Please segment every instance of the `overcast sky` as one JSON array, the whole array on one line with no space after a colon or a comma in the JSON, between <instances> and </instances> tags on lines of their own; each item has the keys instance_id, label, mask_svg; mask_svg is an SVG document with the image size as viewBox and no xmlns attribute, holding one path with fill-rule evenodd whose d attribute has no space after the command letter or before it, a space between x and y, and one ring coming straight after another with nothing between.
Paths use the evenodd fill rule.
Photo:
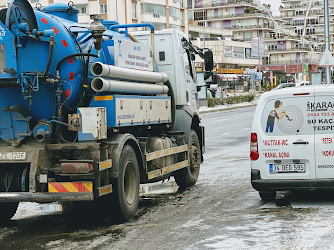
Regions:
<instances>
[{"instance_id":1,"label":"overcast sky","mask_svg":"<svg viewBox=\"0 0 334 250\"><path fill-rule=\"evenodd\" d=\"M273 10L273 15L275 16L279 16L279 7L281 3L281 0L260 0L261 4L262 3L270 4L271 6L272 12Z\"/></svg>"}]
</instances>

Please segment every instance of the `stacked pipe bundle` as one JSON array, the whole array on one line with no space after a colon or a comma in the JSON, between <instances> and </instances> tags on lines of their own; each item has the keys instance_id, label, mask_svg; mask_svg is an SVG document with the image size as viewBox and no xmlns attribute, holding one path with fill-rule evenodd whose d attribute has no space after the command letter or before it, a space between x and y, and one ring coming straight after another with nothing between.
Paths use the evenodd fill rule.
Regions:
<instances>
[{"instance_id":1,"label":"stacked pipe bundle","mask_svg":"<svg viewBox=\"0 0 334 250\"><path fill-rule=\"evenodd\" d=\"M91 85L92 89L96 92L110 92L122 94L164 94L168 93L169 89L166 85L154 84L150 83L166 83L168 80L168 76L166 73L158 72L151 72L132 69L125 68L104 64L100 62L95 62L91 67L91 73L97 77L92 80ZM145 83L132 82L126 81L114 80L114 78L143 82L147 82Z\"/></svg>"}]
</instances>

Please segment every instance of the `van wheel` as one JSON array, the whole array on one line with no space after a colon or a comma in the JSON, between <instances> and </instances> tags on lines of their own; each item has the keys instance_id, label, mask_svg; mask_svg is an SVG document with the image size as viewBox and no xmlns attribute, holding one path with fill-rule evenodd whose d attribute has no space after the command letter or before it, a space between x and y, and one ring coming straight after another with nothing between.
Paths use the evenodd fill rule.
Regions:
<instances>
[{"instance_id":1,"label":"van wheel","mask_svg":"<svg viewBox=\"0 0 334 250\"><path fill-rule=\"evenodd\" d=\"M113 203L117 217L114 217L122 222L131 220L134 216L136 212L138 206L139 200L139 187L140 183L139 174L139 168L137 159L134 149L129 145L125 145L121 153L119 161L119 169L118 178L114 179L113 186L113 191L111 195Z\"/></svg>"},{"instance_id":2,"label":"van wheel","mask_svg":"<svg viewBox=\"0 0 334 250\"><path fill-rule=\"evenodd\" d=\"M16 202L10 202L6 203L0 203L0 222L3 222L8 221L13 217L17 210L18 204L20 203Z\"/></svg>"},{"instance_id":3,"label":"van wheel","mask_svg":"<svg viewBox=\"0 0 334 250\"><path fill-rule=\"evenodd\" d=\"M195 184L197 181L200 169L201 157L201 153L199 140L197 135L195 131L194 130L190 130L189 149L189 159L190 163L188 167L179 171L175 172L174 176L175 178L176 183L181 187L186 188L184 187L189 187Z\"/></svg>"},{"instance_id":4,"label":"van wheel","mask_svg":"<svg viewBox=\"0 0 334 250\"><path fill-rule=\"evenodd\" d=\"M276 192L265 193L263 192L259 192L259 194L262 200L265 201L270 201L274 200L276 196Z\"/></svg>"}]
</instances>

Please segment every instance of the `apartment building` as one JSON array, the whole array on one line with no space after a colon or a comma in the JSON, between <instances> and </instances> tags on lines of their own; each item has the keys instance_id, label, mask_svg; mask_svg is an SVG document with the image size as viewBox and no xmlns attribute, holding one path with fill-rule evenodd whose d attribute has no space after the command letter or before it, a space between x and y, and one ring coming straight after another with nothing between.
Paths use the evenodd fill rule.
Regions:
<instances>
[{"instance_id":1,"label":"apartment building","mask_svg":"<svg viewBox=\"0 0 334 250\"><path fill-rule=\"evenodd\" d=\"M85 23L87 24L91 22L90 17L91 14L101 14L102 19L116 21L121 24L142 23L147 22L153 24L156 30L159 30L167 28L172 28L180 30L187 34L188 34L188 17L187 0L110 0L72 0L72 1L79 12L78 19L79 23ZM53 3L67 3L70 1L58 0L29 0L33 8L36 7L43 7ZM0 0L0 8L8 7L9 3L5 0Z\"/></svg>"},{"instance_id":2,"label":"apartment building","mask_svg":"<svg viewBox=\"0 0 334 250\"><path fill-rule=\"evenodd\" d=\"M312 1L312 5L306 19L306 16L310 1L292 0L282 0L282 4L279 9L280 13L280 19L283 20L283 26L284 30L278 30L273 34L269 34L265 35L266 43L265 51L268 55L265 59L265 68L272 69L284 70L288 73L295 75L296 80L309 80L311 72L317 72L317 66L319 59L324 51L325 47L324 22L324 0ZM330 51L333 51L334 47L333 39L334 37L334 0L328 0L329 6L329 26L331 43L330 44ZM304 40L300 37L305 33Z\"/></svg>"},{"instance_id":3,"label":"apartment building","mask_svg":"<svg viewBox=\"0 0 334 250\"><path fill-rule=\"evenodd\" d=\"M270 18L267 12L262 12L263 6L256 0L188 0L190 37L195 40L192 31L196 25L204 30L213 29L224 31L224 33L217 38L217 34L209 33L205 33L200 36L201 38L198 43L213 50L214 59L218 73L222 73L222 79L233 79L234 82L238 81L241 85L246 81L250 81L250 74L256 72L255 68L262 64L262 60L252 58L252 47L251 43L253 39L259 37L263 38L266 32L274 32L275 24ZM233 77L228 75L229 74L233 75Z\"/></svg>"}]
</instances>

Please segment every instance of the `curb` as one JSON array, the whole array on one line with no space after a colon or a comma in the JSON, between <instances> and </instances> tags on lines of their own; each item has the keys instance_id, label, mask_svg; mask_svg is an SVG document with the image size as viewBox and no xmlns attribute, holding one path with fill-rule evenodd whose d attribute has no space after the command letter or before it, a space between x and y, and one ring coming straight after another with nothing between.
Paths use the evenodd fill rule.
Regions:
<instances>
[{"instance_id":1,"label":"curb","mask_svg":"<svg viewBox=\"0 0 334 250\"><path fill-rule=\"evenodd\" d=\"M242 106L228 107L216 109L201 111L199 112L200 114L213 113L219 112L232 110L237 109L252 107L256 106L257 104L257 103L255 104L251 104Z\"/></svg>"}]
</instances>

